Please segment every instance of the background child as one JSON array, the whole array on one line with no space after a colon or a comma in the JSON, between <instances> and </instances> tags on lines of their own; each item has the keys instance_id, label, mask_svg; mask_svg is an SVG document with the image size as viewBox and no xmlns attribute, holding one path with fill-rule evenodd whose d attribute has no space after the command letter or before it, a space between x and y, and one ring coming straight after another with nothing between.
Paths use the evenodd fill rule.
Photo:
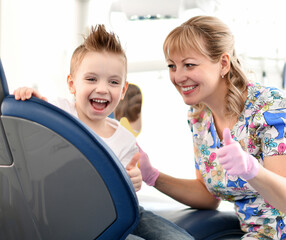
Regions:
<instances>
[{"instance_id":1,"label":"background child","mask_svg":"<svg viewBox=\"0 0 286 240\"><path fill-rule=\"evenodd\" d=\"M77 117L99 135L108 145L126 168L135 189L137 191L141 188L142 182L142 177L139 168L136 166L140 156L137 149L135 137L115 120L108 117L116 108L120 100L124 98L128 85L126 80L127 72L127 58L118 38L112 33L108 33L103 25L98 25L92 28L90 34L85 38L84 43L75 50L72 56L70 68L70 73L67 78L67 82L70 93L74 95L75 101L71 102L66 99L57 99L54 103L59 107ZM191 236L174 224L140 207L140 220L138 225L134 232L127 237L128 240L135 239L161 240L186 239L193 239ZM46 100L38 91L30 88L23 87L15 90L14 94L16 100L25 100L34 96Z\"/></svg>"},{"instance_id":2,"label":"background child","mask_svg":"<svg viewBox=\"0 0 286 240\"><path fill-rule=\"evenodd\" d=\"M136 138L138 136L141 130L142 122L141 116L142 98L142 94L140 89L137 85L131 84L129 84L128 88L125 95L124 99L120 101L117 107L114 112L114 115L117 120L120 121L121 125L128 129Z\"/></svg>"}]
</instances>

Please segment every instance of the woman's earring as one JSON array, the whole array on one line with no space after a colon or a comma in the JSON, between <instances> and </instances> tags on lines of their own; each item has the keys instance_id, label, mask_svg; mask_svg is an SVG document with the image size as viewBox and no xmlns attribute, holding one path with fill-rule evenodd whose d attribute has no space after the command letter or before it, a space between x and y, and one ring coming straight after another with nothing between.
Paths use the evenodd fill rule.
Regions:
<instances>
[{"instance_id":1,"label":"woman's earring","mask_svg":"<svg viewBox=\"0 0 286 240\"><path fill-rule=\"evenodd\" d=\"M222 78L224 78L224 75L221 75Z\"/></svg>"},{"instance_id":2,"label":"woman's earring","mask_svg":"<svg viewBox=\"0 0 286 240\"><path fill-rule=\"evenodd\" d=\"M70 87L70 92L73 94L75 94L75 89L71 88Z\"/></svg>"}]
</instances>

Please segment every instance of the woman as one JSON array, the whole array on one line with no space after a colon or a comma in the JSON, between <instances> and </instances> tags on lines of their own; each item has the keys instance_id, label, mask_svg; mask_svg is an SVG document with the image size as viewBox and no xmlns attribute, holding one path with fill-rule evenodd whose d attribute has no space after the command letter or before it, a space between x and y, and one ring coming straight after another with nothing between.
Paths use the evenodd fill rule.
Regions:
<instances>
[{"instance_id":1,"label":"woman","mask_svg":"<svg viewBox=\"0 0 286 240\"><path fill-rule=\"evenodd\" d=\"M166 60L168 64L170 79L182 97L185 103L190 106L189 117L188 121L193 135L194 150L196 170L196 179L189 180L174 178L163 173L152 167L146 154L142 154L139 164L143 179L147 184L153 186L162 192L177 200L194 208L205 209L217 209L221 200L234 202L236 212L239 218L242 230L246 232L242 239L286 239L286 159L285 155L286 145L285 131L286 107L285 95L283 91L272 88L267 88L258 84L250 83L241 68L234 49L234 38L228 27L217 18L208 16L198 16L190 19L169 33L163 47Z\"/></svg>"}]
</instances>

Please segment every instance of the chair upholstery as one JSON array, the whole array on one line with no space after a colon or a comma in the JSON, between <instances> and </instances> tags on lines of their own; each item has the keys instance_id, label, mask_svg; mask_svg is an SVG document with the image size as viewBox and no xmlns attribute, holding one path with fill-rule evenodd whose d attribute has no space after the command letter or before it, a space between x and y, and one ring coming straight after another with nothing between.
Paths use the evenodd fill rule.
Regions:
<instances>
[{"instance_id":1,"label":"chair upholstery","mask_svg":"<svg viewBox=\"0 0 286 240\"><path fill-rule=\"evenodd\" d=\"M237 217L234 212L230 211L206 210L200 210L188 208L180 210L173 211L169 211L157 212L162 216L168 219L187 231L197 240L220 240L224 239L231 240L240 239L244 233L241 231L239 221Z\"/></svg>"},{"instance_id":2,"label":"chair upholstery","mask_svg":"<svg viewBox=\"0 0 286 240\"><path fill-rule=\"evenodd\" d=\"M33 97L26 101L17 101L9 93L4 71L0 59L0 76L1 80L0 95L1 112L0 135L0 239L31 239L35 240L40 239L67 240L76 239L124 239L135 228L139 221L138 202L133 186L125 170L115 155L103 141L91 130L77 119L64 111L44 101Z\"/></svg>"}]
</instances>

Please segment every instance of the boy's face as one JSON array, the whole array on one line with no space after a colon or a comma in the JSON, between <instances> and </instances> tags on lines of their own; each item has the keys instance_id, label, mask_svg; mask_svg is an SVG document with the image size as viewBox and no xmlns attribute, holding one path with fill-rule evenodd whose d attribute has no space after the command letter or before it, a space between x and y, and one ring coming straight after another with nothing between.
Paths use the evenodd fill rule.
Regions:
<instances>
[{"instance_id":1,"label":"boy's face","mask_svg":"<svg viewBox=\"0 0 286 240\"><path fill-rule=\"evenodd\" d=\"M69 75L67 80L69 87L71 93L75 95L76 101L76 109L79 117L83 122L87 123L105 119L108 115L112 113L117 106L120 100L124 98L128 85L129 84L125 81L126 75L124 58L120 55L106 52L98 53L100 52L88 52L83 59L74 76Z\"/></svg>"}]
</instances>

